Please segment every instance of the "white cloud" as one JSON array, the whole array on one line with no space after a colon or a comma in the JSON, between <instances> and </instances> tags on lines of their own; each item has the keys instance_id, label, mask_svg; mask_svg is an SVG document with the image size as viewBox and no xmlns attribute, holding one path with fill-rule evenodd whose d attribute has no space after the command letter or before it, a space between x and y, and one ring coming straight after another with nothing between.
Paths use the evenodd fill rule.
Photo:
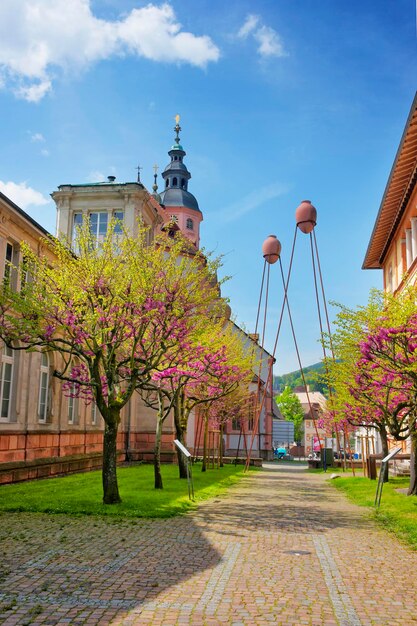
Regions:
<instances>
[{"instance_id":1,"label":"white cloud","mask_svg":"<svg viewBox=\"0 0 417 626\"><path fill-rule=\"evenodd\" d=\"M199 36L182 30L171 5L167 3L158 6L153 4L133 10L118 21L108 21L96 18L92 13L89 0L0 0L0 84L13 90L16 96L34 102L41 100L51 89L56 76L63 71L81 71L96 62L113 56L134 55L158 62L177 63L186 63L203 68L210 62L219 60L220 51L208 36Z\"/></svg>"},{"instance_id":2,"label":"white cloud","mask_svg":"<svg viewBox=\"0 0 417 626\"><path fill-rule=\"evenodd\" d=\"M41 155L45 157L49 156L50 154L49 150L45 148L41 150Z\"/></svg>"},{"instance_id":3,"label":"white cloud","mask_svg":"<svg viewBox=\"0 0 417 626\"><path fill-rule=\"evenodd\" d=\"M44 137L41 133L37 132L33 133L29 131L28 131L32 142L45 142L45 138Z\"/></svg>"},{"instance_id":4,"label":"white cloud","mask_svg":"<svg viewBox=\"0 0 417 626\"><path fill-rule=\"evenodd\" d=\"M237 33L237 38L242 39L246 39L250 34L258 45L257 52L262 57L283 57L288 55L284 48L280 35L272 28L261 23L261 19L258 15L249 14L244 23Z\"/></svg>"},{"instance_id":5,"label":"white cloud","mask_svg":"<svg viewBox=\"0 0 417 626\"><path fill-rule=\"evenodd\" d=\"M238 38L246 38L256 27L259 22L260 17L252 14L249 14L246 19L244 23L238 32L237 35Z\"/></svg>"},{"instance_id":6,"label":"white cloud","mask_svg":"<svg viewBox=\"0 0 417 626\"><path fill-rule=\"evenodd\" d=\"M21 208L25 210L29 206L38 206L47 204L51 201L46 198L39 192L28 186L26 182L17 183L10 181L6 182L0 181L0 191Z\"/></svg>"},{"instance_id":7,"label":"white cloud","mask_svg":"<svg viewBox=\"0 0 417 626\"><path fill-rule=\"evenodd\" d=\"M278 197L288 192L288 186L278 182L266 186L252 192L243 198L223 210L219 216L225 222L231 222L236 220L260 207L265 203Z\"/></svg>"},{"instance_id":8,"label":"white cloud","mask_svg":"<svg viewBox=\"0 0 417 626\"><path fill-rule=\"evenodd\" d=\"M284 49L281 39L277 32L273 29L267 26L263 26L255 31L254 36L259 45L258 52L261 56L265 57L274 56L279 57L288 56Z\"/></svg>"}]
</instances>

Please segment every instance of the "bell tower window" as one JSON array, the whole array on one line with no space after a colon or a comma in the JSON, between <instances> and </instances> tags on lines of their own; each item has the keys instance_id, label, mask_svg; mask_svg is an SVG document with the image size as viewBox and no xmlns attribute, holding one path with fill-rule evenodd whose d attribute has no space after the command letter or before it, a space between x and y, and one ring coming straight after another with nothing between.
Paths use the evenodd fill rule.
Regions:
<instances>
[{"instance_id":1,"label":"bell tower window","mask_svg":"<svg viewBox=\"0 0 417 626\"><path fill-rule=\"evenodd\" d=\"M190 218L189 217L186 221L186 228L189 230L193 230L193 220Z\"/></svg>"},{"instance_id":2,"label":"bell tower window","mask_svg":"<svg viewBox=\"0 0 417 626\"><path fill-rule=\"evenodd\" d=\"M178 181L177 177L174 177L172 183L173 186L176 187L178 186Z\"/></svg>"}]
</instances>

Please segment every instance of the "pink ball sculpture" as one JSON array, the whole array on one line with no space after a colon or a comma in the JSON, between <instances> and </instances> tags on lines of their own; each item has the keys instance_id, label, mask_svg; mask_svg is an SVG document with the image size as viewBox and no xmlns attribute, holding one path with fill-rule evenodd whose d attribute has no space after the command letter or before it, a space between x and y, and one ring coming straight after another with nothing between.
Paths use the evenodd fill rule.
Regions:
<instances>
[{"instance_id":1,"label":"pink ball sculpture","mask_svg":"<svg viewBox=\"0 0 417 626\"><path fill-rule=\"evenodd\" d=\"M296 210L295 217L297 226L302 232L306 234L311 233L315 226L317 221L317 213L316 209L309 200L303 200Z\"/></svg>"},{"instance_id":2,"label":"pink ball sculpture","mask_svg":"<svg viewBox=\"0 0 417 626\"><path fill-rule=\"evenodd\" d=\"M265 259L269 264L273 264L279 259L281 251L281 244L275 235L270 235L264 240L262 247L262 252Z\"/></svg>"}]
</instances>

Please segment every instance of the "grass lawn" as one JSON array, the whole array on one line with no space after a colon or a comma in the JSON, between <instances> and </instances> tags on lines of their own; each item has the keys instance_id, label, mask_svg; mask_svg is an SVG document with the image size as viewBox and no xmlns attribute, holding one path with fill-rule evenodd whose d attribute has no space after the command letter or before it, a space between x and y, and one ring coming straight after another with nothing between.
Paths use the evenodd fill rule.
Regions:
<instances>
[{"instance_id":1,"label":"grass lawn","mask_svg":"<svg viewBox=\"0 0 417 626\"><path fill-rule=\"evenodd\" d=\"M338 478L331 481L332 485L345 493L350 500L360 506L368 507L371 516L383 527L393 533L401 540L405 542L417 551L417 497L404 495L396 490L408 488L409 479L406 477L390 478L389 483L385 483L383 487L380 508L375 508L374 503L377 486L377 481L372 481L367 478L359 477L354 478L350 476Z\"/></svg>"},{"instance_id":2,"label":"grass lawn","mask_svg":"<svg viewBox=\"0 0 417 626\"><path fill-rule=\"evenodd\" d=\"M184 513L197 506L199 501L221 495L226 489L246 476L243 466L226 465L219 469L211 469L204 473L201 472L201 463L193 466L193 475L195 502L189 501L187 481L178 479L178 467L174 465L162 465L162 471L164 490L153 489L153 465L144 465L118 468L118 482L122 503L115 505L103 505L102 497L101 471L97 471L41 480L37 480L0 486L0 511L16 511L89 515L101 515L122 517L165 518Z\"/></svg>"}]
</instances>

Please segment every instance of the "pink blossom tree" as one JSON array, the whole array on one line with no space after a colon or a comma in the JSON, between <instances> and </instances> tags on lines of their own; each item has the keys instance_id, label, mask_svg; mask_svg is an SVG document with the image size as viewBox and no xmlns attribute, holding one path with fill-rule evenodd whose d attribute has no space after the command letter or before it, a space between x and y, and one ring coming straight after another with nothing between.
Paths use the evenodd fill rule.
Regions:
<instances>
[{"instance_id":1,"label":"pink blossom tree","mask_svg":"<svg viewBox=\"0 0 417 626\"><path fill-rule=\"evenodd\" d=\"M116 239L113 228L109 228L106 239L98 244L91 237L86 223L79 232L76 244L77 256L72 253L68 246L52 238L44 242L46 254L39 256L23 244L25 261L31 269L33 280L27 281L21 291L14 291L5 283L0 292L0 336L9 347L20 350L39 348L57 352L62 358L53 375L64 381L66 392L96 403L105 423L103 449L103 501L107 504L120 502L116 471L117 451L117 435L122 410L134 393L160 365L168 351L179 351L189 328L197 316L203 317L223 306L215 279L218 261L211 261L191 248L184 238L178 237L174 240L163 238L148 246L145 230L139 229L138 237L131 237L126 233Z\"/></svg>"}]
</instances>

